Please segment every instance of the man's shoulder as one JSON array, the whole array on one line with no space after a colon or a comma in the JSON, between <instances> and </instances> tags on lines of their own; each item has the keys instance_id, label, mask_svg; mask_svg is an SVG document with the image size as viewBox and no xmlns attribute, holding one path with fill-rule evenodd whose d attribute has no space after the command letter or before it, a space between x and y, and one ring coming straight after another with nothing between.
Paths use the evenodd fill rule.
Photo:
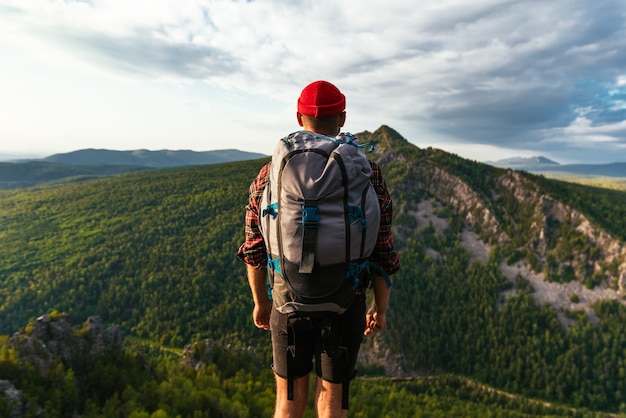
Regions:
<instances>
[{"instance_id":1,"label":"man's shoulder","mask_svg":"<svg viewBox=\"0 0 626 418\"><path fill-rule=\"evenodd\" d=\"M250 185L249 191L251 195L255 195L257 198L260 194L267 185L269 181L270 175L270 163L268 162L261 168L256 177Z\"/></svg>"},{"instance_id":2,"label":"man's shoulder","mask_svg":"<svg viewBox=\"0 0 626 418\"><path fill-rule=\"evenodd\" d=\"M271 169L271 161L270 161L264 165L261 169L258 176L259 179L263 179L265 181L269 180L269 176Z\"/></svg>"}]
</instances>

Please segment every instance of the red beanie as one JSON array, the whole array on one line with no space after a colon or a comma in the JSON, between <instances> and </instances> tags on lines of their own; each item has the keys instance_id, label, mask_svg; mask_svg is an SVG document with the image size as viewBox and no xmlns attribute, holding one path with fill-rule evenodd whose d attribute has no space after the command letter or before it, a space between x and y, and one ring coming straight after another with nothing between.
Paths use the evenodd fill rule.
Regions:
<instances>
[{"instance_id":1,"label":"red beanie","mask_svg":"<svg viewBox=\"0 0 626 418\"><path fill-rule=\"evenodd\" d=\"M337 115L341 113L345 110L345 97L336 86L326 81L315 81L304 88L298 100L298 111L300 114L317 118L321 117Z\"/></svg>"}]
</instances>

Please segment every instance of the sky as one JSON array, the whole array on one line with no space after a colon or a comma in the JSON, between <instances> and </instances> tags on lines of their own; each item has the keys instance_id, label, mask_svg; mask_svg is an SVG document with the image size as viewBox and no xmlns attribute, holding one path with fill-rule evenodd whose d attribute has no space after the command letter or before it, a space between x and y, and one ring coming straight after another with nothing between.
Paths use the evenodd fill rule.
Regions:
<instances>
[{"instance_id":1,"label":"sky","mask_svg":"<svg viewBox=\"0 0 626 418\"><path fill-rule=\"evenodd\" d=\"M197 150L237 149L270 155L278 139L299 129L296 119L296 101L303 87L320 78L336 84L347 97L347 121L343 131L356 133L389 125L416 146L439 148L476 161L492 161L514 157L546 156L560 163L605 163L626 161L626 3L622 0L341 0L27 0L0 0L0 159L43 156L85 148Z\"/></svg>"}]
</instances>

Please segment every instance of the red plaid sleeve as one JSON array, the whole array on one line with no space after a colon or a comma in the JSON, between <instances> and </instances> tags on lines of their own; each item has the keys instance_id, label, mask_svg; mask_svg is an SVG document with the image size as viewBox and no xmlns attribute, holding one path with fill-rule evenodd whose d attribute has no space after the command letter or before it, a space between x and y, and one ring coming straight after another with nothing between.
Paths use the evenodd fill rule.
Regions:
<instances>
[{"instance_id":1,"label":"red plaid sleeve","mask_svg":"<svg viewBox=\"0 0 626 418\"><path fill-rule=\"evenodd\" d=\"M267 255L265 245L259 227L259 208L262 195L265 188L269 181L270 163L262 167L262 168L257 176L250 186L249 191L249 202L246 207L245 218L245 241L240 247L237 253L237 257L247 264L260 268L264 268L267 264Z\"/></svg>"},{"instance_id":2,"label":"red plaid sleeve","mask_svg":"<svg viewBox=\"0 0 626 418\"><path fill-rule=\"evenodd\" d=\"M399 258L394 248L394 244L392 232L393 202L379 166L375 163L370 161L373 172L371 182L377 194L381 211L379 231L376 244L373 253L369 259L383 269L389 276L399 270L400 266Z\"/></svg>"}]
</instances>

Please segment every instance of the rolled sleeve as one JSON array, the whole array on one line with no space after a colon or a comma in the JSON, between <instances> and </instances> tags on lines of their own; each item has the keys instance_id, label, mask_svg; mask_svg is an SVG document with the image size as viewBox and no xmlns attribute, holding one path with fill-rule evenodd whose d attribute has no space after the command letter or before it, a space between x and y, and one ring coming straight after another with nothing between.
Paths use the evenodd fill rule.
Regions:
<instances>
[{"instance_id":1,"label":"rolled sleeve","mask_svg":"<svg viewBox=\"0 0 626 418\"><path fill-rule=\"evenodd\" d=\"M260 269L265 267L267 263L267 254L263 238L259 226L259 208L262 195L265 188L269 180L270 164L268 163L262 168L257 176L250 186L249 191L249 201L246 207L245 218L245 240L239 248L236 256L245 263Z\"/></svg>"},{"instance_id":2,"label":"rolled sleeve","mask_svg":"<svg viewBox=\"0 0 626 418\"><path fill-rule=\"evenodd\" d=\"M381 268L389 275L391 275L398 271L400 267L400 263L398 255L394 247L394 242L392 232L393 206L393 202L380 168L377 164L370 162L373 171L371 181L378 197L381 212L380 215L380 225L375 248L369 259Z\"/></svg>"}]
</instances>

